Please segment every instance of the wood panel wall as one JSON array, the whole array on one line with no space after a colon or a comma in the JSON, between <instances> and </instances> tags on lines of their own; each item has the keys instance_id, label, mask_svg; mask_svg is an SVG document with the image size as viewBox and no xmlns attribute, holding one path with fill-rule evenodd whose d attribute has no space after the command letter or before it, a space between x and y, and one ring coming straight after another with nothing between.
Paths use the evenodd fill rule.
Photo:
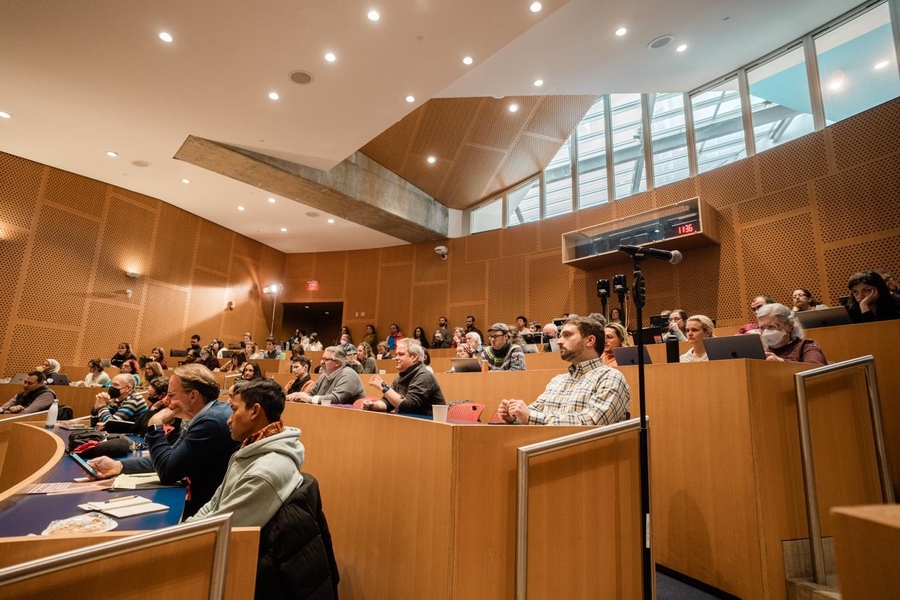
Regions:
<instances>
[{"instance_id":1,"label":"wood panel wall","mask_svg":"<svg viewBox=\"0 0 900 600\"><path fill-rule=\"evenodd\" d=\"M220 336L236 342L246 330L263 337L269 328L270 300L260 298L260 287L283 272L284 254L164 202L123 189L0 152L0 284L0 375L28 371L47 357L57 358L63 365L84 364L90 357L111 357L120 341L130 342L138 355L149 353L153 346L186 348L192 333L199 333L204 341ZM141 274L137 279L127 278L126 270ZM228 300L236 303L233 312L226 308Z\"/></svg>"},{"instance_id":2,"label":"wood panel wall","mask_svg":"<svg viewBox=\"0 0 900 600\"><path fill-rule=\"evenodd\" d=\"M285 264L285 302L344 301L344 320L358 340L366 323L377 323L379 337L387 336L387 325L396 321L408 335L418 325L431 332L442 314L454 325L463 324L466 315L473 314L482 330L495 321L512 322L520 314L543 323L566 312L582 314L601 310L595 294L596 280L623 273L632 281L629 261L587 272L561 265L561 233L700 196L719 211L720 245L686 251L683 263L674 267L658 260L643 264L648 287L647 312L676 308L717 318L719 326L737 326L750 320L749 299L764 292L789 305L793 289L808 288L815 298L833 306L846 291L848 275L865 268L885 268L896 274L900 271L900 213L896 190L900 188L900 100L895 100L827 128L754 156L692 178L609 204L540 222L448 240L449 258L442 262L431 243L370 250L289 255ZM319 292L306 292L305 280L319 279Z\"/></svg>"}]
</instances>

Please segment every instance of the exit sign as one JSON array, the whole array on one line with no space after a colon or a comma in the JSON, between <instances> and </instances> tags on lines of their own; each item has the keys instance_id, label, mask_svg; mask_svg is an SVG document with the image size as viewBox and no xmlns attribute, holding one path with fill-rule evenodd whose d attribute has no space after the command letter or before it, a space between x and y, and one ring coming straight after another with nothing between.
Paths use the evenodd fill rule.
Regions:
<instances>
[{"instance_id":1,"label":"exit sign","mask_svg":"<svg viewBox=\"0 0 900 600\"><path fill-rule=\"evenodd\" d=\"M317 280L307 281L307 291L318 291L319 289L319 283Z\"/></svg>"}]
</instances>

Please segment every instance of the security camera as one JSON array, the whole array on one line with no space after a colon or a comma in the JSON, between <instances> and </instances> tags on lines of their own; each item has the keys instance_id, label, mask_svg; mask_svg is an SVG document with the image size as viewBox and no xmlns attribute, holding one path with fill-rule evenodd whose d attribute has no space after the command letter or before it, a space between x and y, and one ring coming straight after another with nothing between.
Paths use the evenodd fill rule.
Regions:
<instances>
[{"instance_id":1,"label":"security camera","mask_svg":"<svg viewBox=\"0 0 900 600\"><path fill-rule=\"evenodd\" d=\"M440 256L442 260L446 260L448 255L448 248L445 246L437 246L435 249L435 253L439 255L441 255Z\"/></svg>"}]
</instances>

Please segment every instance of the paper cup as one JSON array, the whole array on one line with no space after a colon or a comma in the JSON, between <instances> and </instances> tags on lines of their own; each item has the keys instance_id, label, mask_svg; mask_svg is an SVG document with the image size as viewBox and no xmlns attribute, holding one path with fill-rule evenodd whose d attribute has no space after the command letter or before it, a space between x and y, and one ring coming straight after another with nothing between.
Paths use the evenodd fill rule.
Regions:
<instances>
[{"instance_id":1,"label":"paper cup","mask_svg":"<svg viewBox=\"0 0 900 600\"><path fill-rule=\"evenodd\" d=\"M324 406L330 406L332 402L330 398L324 398L322 399L321 400L321 405Z\"/></svg>"},{"instance_id":2,"label":"paper cup","mask_svg":"<svg viewBox=\"0 0 900 600\"><path fill-rule=\"evenodd\" d=\"M381 375L385 375L386 374L386 370L379 370L379 374Z\"/></svg>"},{"instance_id":3,"label":"paper cup","mask_svg":"<svg viewBox=\"0 0 900 600\"><path fill-rule=\"evenodd\" d=\"M448 413L448 405L432 405L433 415L433 420L437 422L446 422Z\"/></svg>"}]
</instances>

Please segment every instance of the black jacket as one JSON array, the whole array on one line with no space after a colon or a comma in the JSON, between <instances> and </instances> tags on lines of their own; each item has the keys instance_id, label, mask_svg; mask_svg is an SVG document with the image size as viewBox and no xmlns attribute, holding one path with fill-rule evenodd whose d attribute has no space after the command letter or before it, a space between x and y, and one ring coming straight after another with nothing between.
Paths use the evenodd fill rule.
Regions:
<instances>
[{"instance_id":1,"label":"black jacket","mask_svg":"<svg viewBox=\"0 0 900 600\"><path fill-rule=\"evenodd\" d=\"M292 494L279 510L261 530L256 581L255 598L261 600L293 599L300 600L337 600L339 575L332 545L331 537L322 507L318 484L314 477L302 472L303 482Z\"/></svg>"}]
</instances>

